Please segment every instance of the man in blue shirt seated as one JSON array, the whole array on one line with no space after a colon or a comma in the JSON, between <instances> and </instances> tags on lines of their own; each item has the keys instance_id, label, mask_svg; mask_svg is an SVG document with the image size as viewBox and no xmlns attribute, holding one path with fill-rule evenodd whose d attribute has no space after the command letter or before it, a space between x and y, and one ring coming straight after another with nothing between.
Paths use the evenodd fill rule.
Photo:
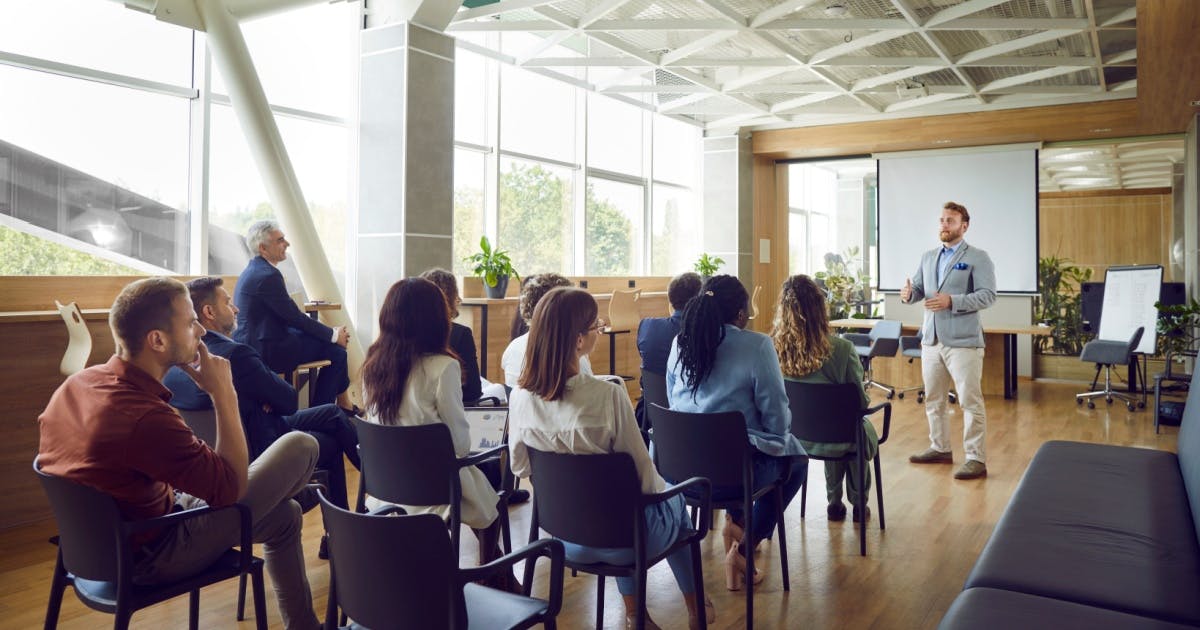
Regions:
<instances>
[{"instance_id":1,"label":"man in blue shirt seated","mask_svg":"<svg viewBox=\"0 0 1200 630\"><path fill-rule=\"evenodd\" d=\"M357 435L351 422L336 404L327 404L298 411L297 394L294 388L270 369L255 349L230 339L238 310L219 276L193 279L187 285L198 321L206 330L202 339L210 352L230 362L242 422L252 462L279 437L293 430L305 431L317 439L320 447L317 467L328 471L330 501L346 509L348 504L343 454L358 468ZM179 367L172 367L164 377L164 384L173 394L171 404L179 409L200 410L213 408L211 400Z\"/></svg>"},{"instance_id":2,"label":"man in blue shirt seated","mask_svg":"<svg viewBox=\"0 0 1200 630\"><path fill-rule=\"evenodd\" d=\"M642 359L641 372L650 371L660 375L665 375L667 371L667 361L673 340L679 332L683 308L689 301L698 294L702 285L702 278L694 272L685 272L672 279L668 286L668 299L673 311L669 317L659 318L646 318L641 321L637 335L637 346ZM645 427L645 404L643 399L639 398L635 411L639 426Z\"/></svg>"},{"instance_id":3,"label":"man in blue shirt seated","mask_svg":"<svg viewBox=\"0 0 1200 630\"><path fill-rule=\"evenodd\" d=\"M234 301L238 309L234 339L253 348L272 372L289 373L302 363L329 359L331 365L320 369L316 383L311 385L315 404L337 403L349 412L356 409L347 392L349 384L346 347L350 338L346 327L331 328L308 316L300 309L288 294L283 276L277 266L286 259L289 244L276 221L262 220L251 225L247 234L247 244L253 256L240 276L235 289Z\"/></svg>"}]
</instances>

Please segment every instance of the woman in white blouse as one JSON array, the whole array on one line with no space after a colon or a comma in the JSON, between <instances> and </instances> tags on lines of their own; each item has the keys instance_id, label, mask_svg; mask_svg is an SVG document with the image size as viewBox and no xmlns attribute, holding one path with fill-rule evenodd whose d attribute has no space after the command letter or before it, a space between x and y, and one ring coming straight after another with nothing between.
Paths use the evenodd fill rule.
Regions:
<instances>
[{"instance_id":1,"label":"woman in white blouse","mask_svg":"<svg viewBox=\"0 0 1200 630\"><path fill-rule=\"evenodd\" d=\"M542 297L533 313L523 370L510 400L510 447L513 473L526 478L530 473L528 447L549 452L580 454L628 453L635 463L644 494L660 493L665 487L650 458L635 421L633 408L624 388L580 372L580 360L592 350L600 333L596 302L588 292L572 288L555 288ZM654 554L669 546L690 524L682 495L646 508L647 553ZM690 627L698 626L690 547L684 547L667 558L688 610ZM633 564L633 550L584 547L564 541L567 556L575 561ZM633 578L616 578L626 609L626 626L631 627L635 616L634 583ZM716 618L710 601L704 602L708 624ZM649 629L658 627L647 619Z\"/></svg>"},{"instance_id":2,"label":"woman in white blouse","mask_svg":"<svg viewBox=\"0 0 1200 630\"><path fill-rule=\"evenodd\" d=\"M449 426L456 455L461 458L470 454L470 435L463 404L460 363L447 347L451 328L448 309L441 290L427 279L413 278L398 281L390 289L380 310L378 338L369 348L362 372L367 421L385 425L414 426L441 422ZM479 563L483 564L499 557L498 496L483 473L474 466L459 470L462 491L461 520L473 530L479 541ZM448 506L425 507L403 506L408 513L431 512L447 517ZM509 573L498 587L517 589L516 581Z\"/></svg>"}]
</instances>

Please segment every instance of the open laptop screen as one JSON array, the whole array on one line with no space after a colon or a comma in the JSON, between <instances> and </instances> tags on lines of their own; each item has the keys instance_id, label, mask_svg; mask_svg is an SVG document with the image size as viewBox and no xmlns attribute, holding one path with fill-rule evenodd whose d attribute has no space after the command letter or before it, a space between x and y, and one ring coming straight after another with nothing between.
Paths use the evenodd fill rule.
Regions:
<instances>
[{"instance_id":1,"label":"open laptop screen","mask_svg":"<svg viewBox=\"0 0 1200 630\"><path fill-rule=\"evenodd\" d=\"M465 412L467 421L470 429L471 451L481 451L504 444L508 412L508 407L466 407Z\"/></svg>"}]
</instances>

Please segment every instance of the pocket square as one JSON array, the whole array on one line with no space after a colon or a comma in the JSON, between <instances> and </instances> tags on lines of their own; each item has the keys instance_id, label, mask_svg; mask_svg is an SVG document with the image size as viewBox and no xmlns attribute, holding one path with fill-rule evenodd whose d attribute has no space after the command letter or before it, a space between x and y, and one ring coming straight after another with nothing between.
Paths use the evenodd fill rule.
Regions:
<instances>
[{"instance_id":1,"label":"pocket square","mask_svg":"<svg viewBox=\"0 0 1200 630\"><path fill-rule=\"evenodd\" d=\"M969 268L968 264L964 262L960 262L956 264L955 264L953 268L955 270L965 270Z\"/></svg>"}]
</instances>

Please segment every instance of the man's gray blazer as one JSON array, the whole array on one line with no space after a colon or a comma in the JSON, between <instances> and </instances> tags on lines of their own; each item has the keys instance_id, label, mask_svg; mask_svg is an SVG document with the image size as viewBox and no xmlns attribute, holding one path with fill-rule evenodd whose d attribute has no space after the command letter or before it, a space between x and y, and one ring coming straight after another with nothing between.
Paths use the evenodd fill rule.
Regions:
<instances>
[{"instance_id":1,"label":"man's gray blazer","mask_svg":"<svg viewBox=\"0 0 1200 630\"><path fill-rule=\"evenodd\" d=\"M946 274L939 287L937 280L937 265L942 246L938 247L923 254L918 270L912 278L912 293L908 303L921 301L937 292L949 294L952 302L950 309L941 311L925 311L922 329L923 345L933 345L937 340L947 347L985 347L979 311L991 306L996 301L994 265L985 250L972 247L964 241L948 263Z\"/></svg>"}]
</instances>

